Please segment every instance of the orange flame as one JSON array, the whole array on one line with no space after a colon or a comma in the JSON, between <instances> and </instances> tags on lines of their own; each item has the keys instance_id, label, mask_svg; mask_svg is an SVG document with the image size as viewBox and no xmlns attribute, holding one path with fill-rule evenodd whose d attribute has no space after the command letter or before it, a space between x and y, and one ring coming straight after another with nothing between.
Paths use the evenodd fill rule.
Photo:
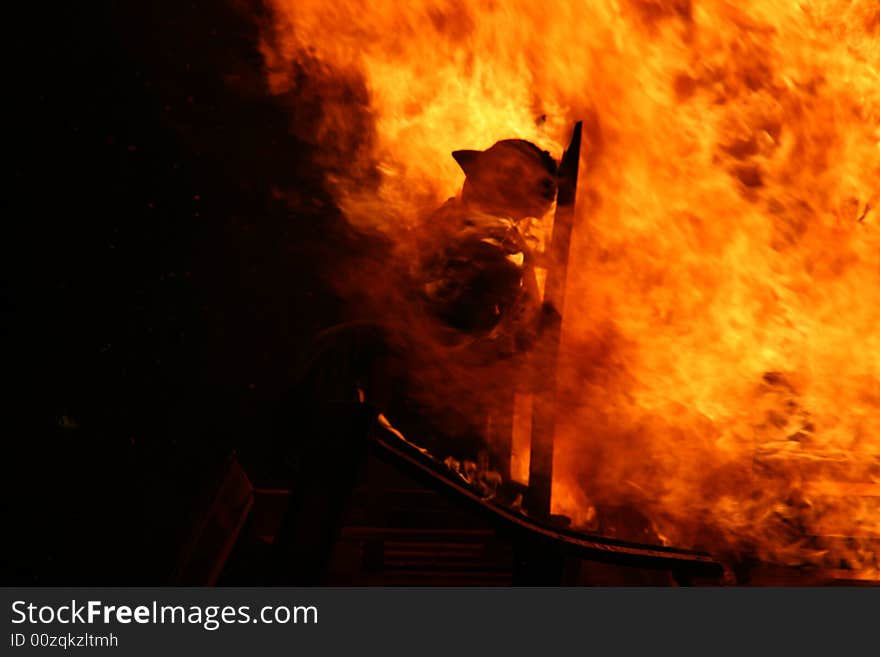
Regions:
<instances>
[{"instance_id":1,"label":"orange flame","mask_svg":"<svg viewBox=\"0 0 880 657\"><path fill-rule=\"evenodd\" d=\"M649 516L668 542L751 551L769 561L876 569L880 522L880 170L880 7L875 0L600 0L543 4L530 1L461 0L370 3L272 0L273 20L264 33L263 51L272 92L287 93L304 83L297 70L320 84L324 115L310 138L324 147L339 205L353 225L395 237L461 187L462 175L449 153L458 148L483 149L502 138L528 138L558 157L574 120L585 119L594 126L585 145L565 312L560 396L566 408L557 430L554 508L588 524L597 505L625 500Z\"/></svg>"}]
</instances>

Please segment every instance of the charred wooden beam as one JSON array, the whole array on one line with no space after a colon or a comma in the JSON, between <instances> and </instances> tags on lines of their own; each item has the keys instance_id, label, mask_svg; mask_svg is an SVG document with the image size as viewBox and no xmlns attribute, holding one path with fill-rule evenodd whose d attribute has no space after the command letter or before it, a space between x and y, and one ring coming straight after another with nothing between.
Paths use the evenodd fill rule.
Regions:
<instances>
[{"instance_id":1,"label":"charred wooden beam","mask_svg":"<svg viewBox=\"0 0 880 657\"><path fill-rule=\"evenodd\" d=\"M544 322L541 342L536 353L543 383L542 390L536 395L532 425L527 508L531 514L542 517L549 516L550 510L553 464L556 403L556 378L562 322L562 315L574 216L581 142L582 122L576 122L569 146L564 153L559 167L557 205L553 225L543 303Z\"/></svg>"},{"instance_id":2,"label":"charred wooden beam","mask_svg":"<svg viewBox=\"0 0 880 657\"><path fill-rule=\"evenodd\" d=\"M554 577L559 577L560 559L568 557L635 568L670 570L681 582L703 579L717 583L724 574L723 565L708 554L693 550L643 544L581 533L521 512L478 494L459 479L450 476L448 471L417 447L401 439L377 422L371 432L368 446L380 459L388 461L434 490L445 494L490 520L500 535L510 537L516 547L518 564L515 579L520 584L561 584Z\"/></svg>"},{"instance_id":3,"label":"charred wooden beam","mask_svg":"<svg viewBox=\"0 0 880 657\"><path fill-rule=\"evenodd\" d=\"M487 425L487 432L488 442L493 452L494 468L501 473L505 481L512 477L511 462L511 457L513 446L515 391L511 388L506 388L499 392L498 406L489 410Z\"/></svg>"}]
</instances>

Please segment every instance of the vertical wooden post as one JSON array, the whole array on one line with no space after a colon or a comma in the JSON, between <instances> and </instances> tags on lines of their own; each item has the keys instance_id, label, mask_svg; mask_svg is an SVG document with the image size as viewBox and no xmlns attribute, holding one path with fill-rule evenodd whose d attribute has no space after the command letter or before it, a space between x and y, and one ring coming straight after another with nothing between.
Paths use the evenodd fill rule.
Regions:
<instances>
[{"instance_id":1,"label":"vertical wooden post","mask_svg":"<svg viewBox=\"0 0 880 657\"><path fill-rule=\"evenodd\" d=\"M557 202L548 261L548 269L543 300L543 331L536 355L542 379L542 390L535 395L531 440L527 508L532 515L546 518L550 513L553 466L556 405L557 369L562 322L562 316L574 215L581 141L582 123L576 122L569 145L562 157L559 170Z\"/></svg>"},{"instance_id":2,"label":"vertical wooden post","mask_svg":"<svg viewBox=\"0 0 880 657\"><path fill-rule=\"evenodd\" d=\"M499 471L505 480L511 478L511 454L513 446L515 395L513 390L504 389L499 392L498 406L489 409L487 423L487 432L488 442L493 452L494 468Z\"/></svg>"}]
</instances>

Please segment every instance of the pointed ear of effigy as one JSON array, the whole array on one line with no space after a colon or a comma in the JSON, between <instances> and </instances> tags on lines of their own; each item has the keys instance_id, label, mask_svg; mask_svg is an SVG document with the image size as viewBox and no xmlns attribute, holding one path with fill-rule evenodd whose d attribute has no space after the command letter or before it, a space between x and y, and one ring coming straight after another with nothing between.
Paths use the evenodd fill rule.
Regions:
<instances>
[{"instance_id":1,"label":"pointed ear of effigy","mask_svg":"<svg viewBox=\"0 0 880 657\"><path fill-rule=\"evenodd\" d=\"M482 152L474 150L458 150L451 153L453 157L464 172L466 176L470 174L478 159Z\"/></svg>"}]
</instances>

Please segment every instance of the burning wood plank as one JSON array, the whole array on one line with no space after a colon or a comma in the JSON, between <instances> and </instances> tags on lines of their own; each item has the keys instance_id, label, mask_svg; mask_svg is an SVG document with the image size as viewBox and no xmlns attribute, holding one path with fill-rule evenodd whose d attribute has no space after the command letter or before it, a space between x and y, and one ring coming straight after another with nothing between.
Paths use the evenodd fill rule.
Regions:
<instances>
[{"instance_id":1,"label":"burning wood plank","mask_svg":"<svg viewBox=\"0 0 880 657\"><path fill-rule=\"evenodd\" d=\"M543 306L545 326L538 354L546 387L536 396L532 421L531 450L529 468L529 493L527 505L529 512L539 516L548 516L550 512L553 464L556 399L556 373L562 322L562 315L574 214L581 140L582 122L576 122L569 146L563 156L559 169L557 204L554 220L547 275L544 288Z\"/></svg>"}]
</instances>

